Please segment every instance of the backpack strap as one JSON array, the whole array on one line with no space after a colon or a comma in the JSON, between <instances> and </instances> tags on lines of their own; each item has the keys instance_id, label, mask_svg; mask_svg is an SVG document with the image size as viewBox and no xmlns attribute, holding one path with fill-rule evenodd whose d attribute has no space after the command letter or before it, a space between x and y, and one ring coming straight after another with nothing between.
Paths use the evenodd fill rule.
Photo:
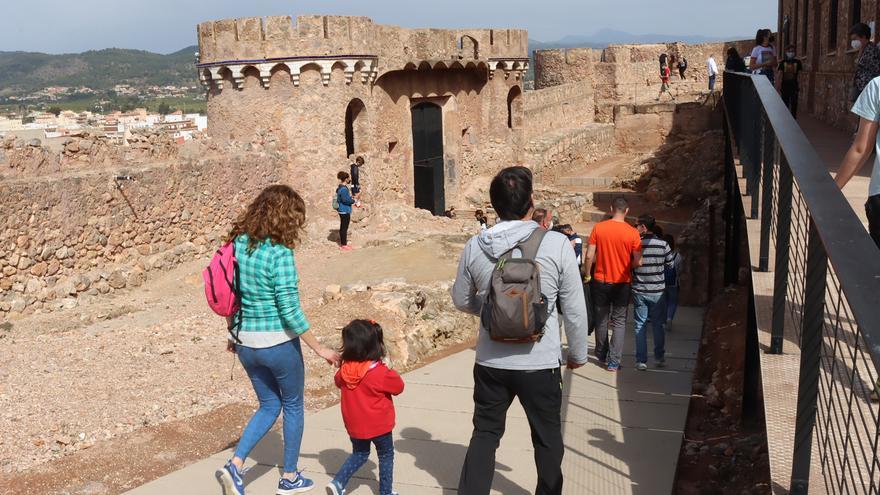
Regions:
<instances>
[{"instance_id":1,"label":"backpack strap","mask_svg":"<svg viewBox=\"0 0 880 495\"><path fill-rule=\"evenodd\" d=\"M515 249L519 249L521 253L521 259L535 260L538 250L543 239L547 232L545 229L539 227L535 229L528 239L518 244L507 252L501 258L505 260L509 260L512 259L513 252Z\"/></svg>"},{"instance_id":2,"label":"backpack strap","mask_svg":"<svg viewBox=\"0 0 880 495\"><path fill-rule=\"evenodd\" d=\"M523 259L535 260L540 246L547 232L548 231L542 228L536 228L529 238L518 246L522 254Z\"/></svg>"}]
</instances>

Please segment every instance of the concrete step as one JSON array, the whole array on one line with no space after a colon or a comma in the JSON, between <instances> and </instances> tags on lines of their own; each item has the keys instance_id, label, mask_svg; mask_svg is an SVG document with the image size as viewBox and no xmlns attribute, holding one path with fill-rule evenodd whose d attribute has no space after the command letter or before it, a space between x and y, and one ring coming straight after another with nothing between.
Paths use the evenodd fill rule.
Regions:
<instances>
[{"instance_id":1,"label":"concrete step","mask_svg":"<svg viewBox=\"0 0 880 495\"><path fill-rule=\"evenodd\" d=\"M622 191L593 191L593 200L594 204L605 203L609 203L618 197L623 197L629 201L641 201L644 194L633 191L620 190Z\"/></svg>"},{"instance_id":2,"label":"concrete step","mask_svg":"<svg viewBox=\"0 0 880 495\"><path fill-rule=\"evenodd\" d=\"M557 185L564 186L602 186L607 187L612 185L616 179L615 177L586 177L580 176L578 177L562 177L557 181Z\"/></svg>"}]
</instances>

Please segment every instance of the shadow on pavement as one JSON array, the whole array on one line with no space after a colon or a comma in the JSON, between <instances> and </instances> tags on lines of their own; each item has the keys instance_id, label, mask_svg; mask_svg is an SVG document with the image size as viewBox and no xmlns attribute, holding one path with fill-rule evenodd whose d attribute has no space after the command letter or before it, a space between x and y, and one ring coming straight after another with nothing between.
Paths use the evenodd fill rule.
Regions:
<instances>
[{"instance_id":1,"label":"shadow on pavement","mask_svg":"<svg viewBox=\"0 0 880 495\"><path fill-rule=\"evenodd\" d=\"M395 451L413 456L416 468L424 471L434 477L438 485L444 489L456 489L459 483L460 469L467 451L467 447L463 445L444 442L432 438L432 434L419 428L404 428L400 433L402 439L395 441ZM496 470L493 482L493 489L506 495L527 495L531 492L521 487L503 475L499 471L511 472L511 468L496 462ZM451 460L458 469L453 470L448 468ZM437 462L441 460L446 462Z\"/></svg>"}]
</instances>

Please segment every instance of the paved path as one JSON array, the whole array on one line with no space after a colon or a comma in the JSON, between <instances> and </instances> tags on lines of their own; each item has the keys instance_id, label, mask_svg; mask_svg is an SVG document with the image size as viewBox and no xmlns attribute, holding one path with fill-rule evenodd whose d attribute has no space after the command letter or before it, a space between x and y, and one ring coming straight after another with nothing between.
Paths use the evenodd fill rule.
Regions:
<instances>
[{"instance_id":1,"label":"paved path","mask_svg":"<svg viewBox=\"0 0 880 495\"><path fill-rule=\"evenodd\" d=\"M772 485L774 495L788 493L790 483L796 416L795 400L797 396L800 358L799 338L791 319L792 315L787 310L783 354L774 355L764 352L769 349L772 315L772 299L774 283L775 246L771 246L770 259L770 272L759 272L754 269L758 264L760 240L760 220L746 219L747 224L753 279L759 343L761 347L761 369ZM835 172L852 141L852 135L833 128L808 115L802 115L798 122L831 173ZM871 169L869 163L842 191L863 223L867 224L864 208ZM816 437L815 433L809 493L825 493L825 483L822 475L819 452L815 445ZM750 211L751 197L743 196L744 211ZM803 227L793 224L792 236L798 235ZM745 181L740 180L740 189L745 191ZM790 400L776 400L780 398L790 398ZM801 264L804 258L797 258Z\"/></svg>"},{"instance_id":2,"label":"paved path","mask_svg":"<svg viewBox=\"0 0 880 495\"><path fill-rule=\"evenodd\" d=\"M667 369L642 372L632 369L634 340L630 329L627 335L624 369L614 375L592 363L571 373L566 370L564 418L566 494L625 494L650 495L670 493L686 418L702 322L702 309L680 308L674 329L667 337ZM403 495L454 493L471 430L473 350L465 351L404 375L407 390L396 400L398 423L395 433L395 488ZM323 493L323 487L347 456L350 447L337 406L307 416L300 464L319 486L313 493ZM498 453L493 492L508 495L532 494L536 481L528 426L521 407L515 402L508 416L507 430ZM203 494L215 495L220 492L212 474L231 454L226 450L131 491L130 495ZM248 494L273 494L279 473L275 463L282 459L280 434L274 429L260 444L247 464L256 466L248 475ZM351 495L377 493L375 452L367 465L353 479L347 492Z\"/></svg>"}]
</instances>

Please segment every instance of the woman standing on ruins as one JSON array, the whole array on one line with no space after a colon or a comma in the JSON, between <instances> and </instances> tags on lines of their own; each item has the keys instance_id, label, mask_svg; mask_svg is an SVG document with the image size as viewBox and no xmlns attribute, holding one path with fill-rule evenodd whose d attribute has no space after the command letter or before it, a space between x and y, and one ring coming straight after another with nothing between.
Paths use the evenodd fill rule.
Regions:
<instances>
[{"instance_id":1,"label":"woman standing on ruins","mask_svg":"<svg viewBox=\"0 0 880 495\"><path fill-rule=\"evenodd\" d=\"M297 468L304 421L303 395L304 391L304 368L301 340L328 363L339 366L340 358L337 352L322 345L309 330L309 323L301 307L298 290L298 276L293 250L300 242L306 218L304 200L291 188L282 184L265 188L235 222L226 240L234 242L241 309L238 315L239 331L236 342L229 340L227 350L237 354L252 383L260 405L244 430L234 455L215 475L222 487L225 495L243 495L243 464L250 452L269 430L283 409L284 470L276 494L285 495L309 490L315 483L301 475Z\"/></svg>"},{"instance_id":2,"label":"woman standing on ruins","mask_svg":"<svg viewBox=\"0 0 880 495\"><path fill-rule=\"evenodd\" d=\"M350 176L347 172L341 171L337 175L339 182L336 192L336 198L338 206L337 210L340 218L340 226L339 230L340 240L340 248L343 250L350 250L353 248L348 245L348 231L350 223L352 211L352 206L356 203L348 187L351 182Z\"/></svg>"}]
</instances>

